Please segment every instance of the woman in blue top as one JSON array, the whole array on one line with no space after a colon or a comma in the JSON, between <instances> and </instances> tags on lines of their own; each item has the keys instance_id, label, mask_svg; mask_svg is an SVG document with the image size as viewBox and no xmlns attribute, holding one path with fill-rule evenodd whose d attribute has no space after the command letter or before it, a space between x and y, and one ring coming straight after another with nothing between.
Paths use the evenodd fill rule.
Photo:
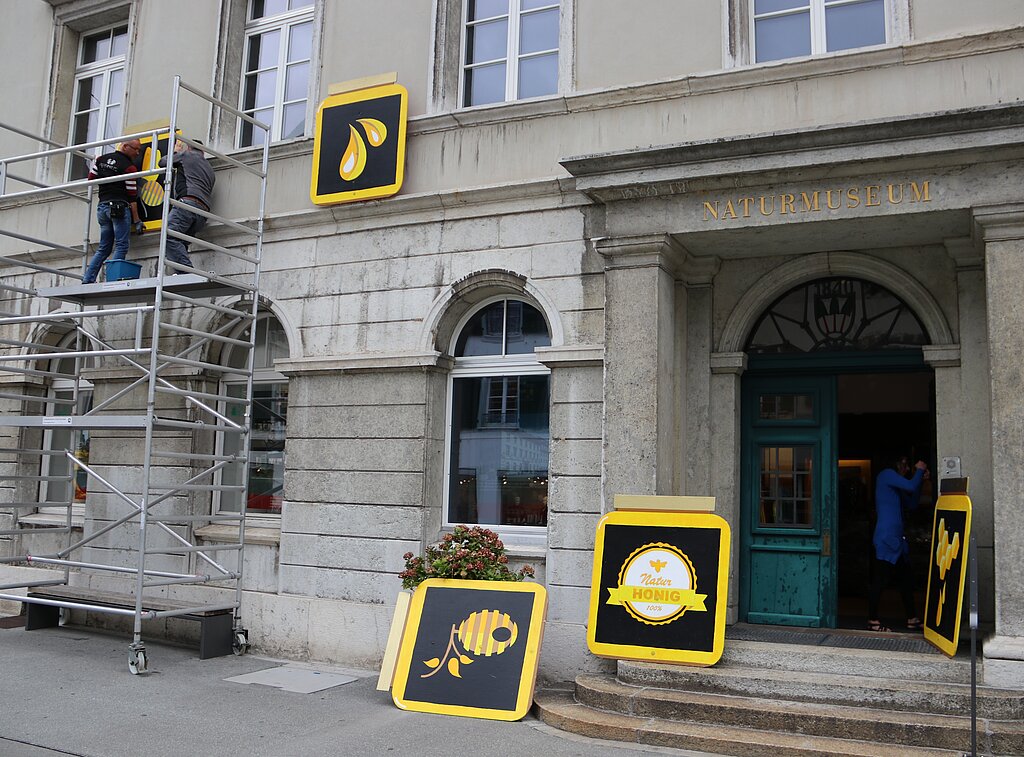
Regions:
<instances>
[{"instance_id":1,"label":"woman in blue top","mask_svg":"<svg viewBox=\"0 0 1024 757\"><path fill-rule=\"evenodd\" d=\"M908 458L904 456L898 459L894 468L885 468L876 479L875 501L877 518L873 539L876 558L874 576L870 587L868 629L874 631L891 631L880 622L878 608L882 591L896 577L901 594L907 619L907 629L919 630L924 626L915 611L913 576L908 557L909 549L904 533L903 508L913 509L917 506L923 481L929 477L927 466L921 459L915 463L913 477L906 478L911 469Z\"/></svg>"}]
</instances>

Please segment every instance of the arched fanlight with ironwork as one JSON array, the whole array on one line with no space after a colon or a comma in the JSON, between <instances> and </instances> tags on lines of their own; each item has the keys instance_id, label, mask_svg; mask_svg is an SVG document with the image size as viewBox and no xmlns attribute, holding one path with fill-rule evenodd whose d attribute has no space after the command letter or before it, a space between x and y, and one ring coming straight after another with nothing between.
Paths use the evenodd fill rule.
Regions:
<instances>
[{"instance_id":1,"label":"arched fanlight with ironwork","mask_svg":"<svg viewBox=\"0 0 1024 757\"><path fill-rule=\"evenodd\" d=\"M745 350L754 354L775 354L838 351L883 350L918 347L928 343L929 339L921 322L909 307L891 292L879 284L856 278L832 277L813 281L790 290L767 308L752 331Z\"/></svg>"}]
</instances>

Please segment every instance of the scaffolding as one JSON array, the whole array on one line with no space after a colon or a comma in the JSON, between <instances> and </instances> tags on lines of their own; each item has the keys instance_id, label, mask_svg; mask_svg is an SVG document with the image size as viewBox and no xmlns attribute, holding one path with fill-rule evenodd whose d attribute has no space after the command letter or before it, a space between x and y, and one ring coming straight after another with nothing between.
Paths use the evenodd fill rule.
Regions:
<instances>
[{"instance_id":1,"label":"scaffolding","mask_svg":"<svg viewBox=\"0 0 1024 757\"><path fill-rule=\"evenodd\" d=\"M6 127L46 149L0 160L0 235L16 240L0 259L0 419L8 443L0 447L0 540L6 539L9 555L0 554L0 564L50 568L28 580L0 583L0 599L25 603L30 628L51 624L72 610L127 616L134 620L127 665L134 675L148 669L142 620L182 617L201 621L200 657L246 652L249 638L240 614L260 271L270 128L174 77L169 123L157 129L65 147L12 127ZM204 217L213 233L241 241L229 246L182 234L161 223L154 272L142 278L82 285L89 254L96 185L131 177L162 198L162 220L177 206ZM172 199L176 138L221 160L258 200L257 211L235 221ZM260 165L218 152L179 133L179 111L183 102L195 108L195 97L212 118L223 112L250 123L263 140ZM137 172L110 179L47 182L37 179L73 156L91 159L94 152L134 138L151 141L148 159ZM80 206L84 220L83 242L77 247L4 227L3 220L39 208ZM220 274L178 264L165 256L169 237L214 254ZM246 376L244 395L227 391L218 378L230 369L209 354L245 355L229 372ZM203 543L195 531L208 524L238 525L238 538L227 543ZM45 528L26 527L42 508L54 522ZM97 459L96 437L105 440L110 459ZM213 507L216 498L232 498L238 510ZM158 166L158 144L167 139L165 167ZM222 592L188 588L211 584ZM84 515L75 505L85 498Z\"/></svg>"}]
</instances>

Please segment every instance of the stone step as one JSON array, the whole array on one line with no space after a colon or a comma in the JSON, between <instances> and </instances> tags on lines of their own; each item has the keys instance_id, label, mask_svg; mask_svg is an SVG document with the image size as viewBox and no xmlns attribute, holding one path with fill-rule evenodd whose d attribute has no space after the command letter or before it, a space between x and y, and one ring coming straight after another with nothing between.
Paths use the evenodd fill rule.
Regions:
<instances>
[{"instance_id":1,"label":"stone step","mask_svg":"<svg viewBox=\"0 0 1024 757\"><path fill-rule=\"evenodd\" d=\"M720 665L731 665L800 671L857 675L905 680L948 681L969 684L971 676L970 656L960 656L950 659L939 652L881 651L869 648L818 646L799 644L769 643L727 639ZM867 636L845 631L845 639L852 645L889 641L880 637L894 635L876 634ZM981 674L981 661L979 660L979 681Z\"/></svg>"},{"instance_id":2,"label":"stone step","mask_svg":"<svg viewBox=\"0 0 1024 757\"><path fill-rule=\"evenodd\" d=\"M701 751L738 757L888 757L960 757L962 751L867 742L832 737L814 736L723 725L670 720L600 711L577 703L568 691L540 691L534 697L534 710L538 718L552 727L589 737L644 745Z\"/></svg>"},{"instance_id":3,"label":"stone step","mask_svg":"<svg viewBox=\"0 0 1024 757\"><path fill-rule=\"evenodd\" d=\"M575 698L578 703L602 711L667 721L682 721L887 744L969 751L971 720L969 716L942 715L896 711L886 709L758 698L631 686L622 683L609 676L581 675L576 680ZM1018 721L1008 722L980 719L978 723L979 741L984 753L1007 754L1024 754L1024 726Z\"/></svg>"},{"instance_id":4,"label":"stone step","mask_svg":"<svg viewBox=\"0 0 1024 757\"><path fill-rule=\"evenodd\" d=\"M733 663L704 668L626 661L618 661L618 678L622 683L638 686L786 700L863 706L902 711L957 715L970 714L972 689L969 684L923 680L900 680L882 677L742 667ZM1024 719L1024 692L978 686L977 691L977 716L1002 721Z\"/></svg>"}]
</instances>

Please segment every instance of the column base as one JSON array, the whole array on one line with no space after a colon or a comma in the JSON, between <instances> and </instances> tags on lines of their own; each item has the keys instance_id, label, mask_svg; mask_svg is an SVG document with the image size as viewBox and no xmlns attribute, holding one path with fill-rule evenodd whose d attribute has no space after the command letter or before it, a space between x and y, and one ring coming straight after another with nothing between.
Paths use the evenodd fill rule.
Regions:
<instances>
[{"instance_id":1,"label":"column base","mask_svg":"<svg viewBox=\"0 0 1024 757\"><path fill-rule=\"evenodd\" d=\"M984 666L983 681L986 686L1009 689L1024 690L1024 637L994 636L984 643Z\"/></svg>"}]
</instances>

